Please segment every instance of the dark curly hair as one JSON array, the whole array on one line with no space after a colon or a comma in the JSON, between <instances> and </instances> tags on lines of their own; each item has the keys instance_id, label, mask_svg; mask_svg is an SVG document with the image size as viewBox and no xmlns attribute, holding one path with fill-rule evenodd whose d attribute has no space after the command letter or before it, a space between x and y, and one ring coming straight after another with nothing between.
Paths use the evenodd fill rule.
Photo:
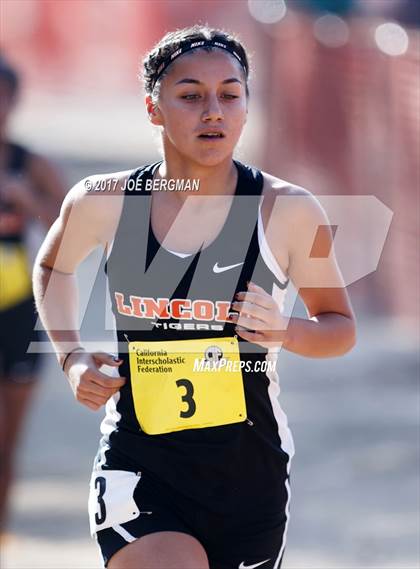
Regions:
<instances>
[{"instance_id":1,"label":"dark curly hair","mask_svg":"<svg viewBox=\"0 0 420 569\"><path fill-rule=\"evenodd\" d=\"M160 40L146 56L143 60L143 68L141 76L143 80L146 93L156 99L158 98L159 94L161 80L166 74L170 66L170 64L159 77L157 81L158 69L162 63L171 54L188 41L192 41L211 40L224 42L233 46L235 50L239 54L244 65L243 71L244 71L246 86L246 95L249 96L248 82L250 71L249 58L243 45L239 39L234 35L220 29L211 28L207 25L196 25L169 32ZM219 48L206 46L199 48L209 52Z\"/></svg>"}]
</instances>

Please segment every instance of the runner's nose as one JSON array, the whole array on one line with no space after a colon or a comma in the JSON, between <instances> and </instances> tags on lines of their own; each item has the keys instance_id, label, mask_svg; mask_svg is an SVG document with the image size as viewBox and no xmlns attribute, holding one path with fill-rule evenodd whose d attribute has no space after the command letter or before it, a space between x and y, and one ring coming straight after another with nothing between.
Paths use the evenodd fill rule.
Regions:
<instances>
[{"instance_id":1,"label":"runner's nose","mask_svg":"<svg viewBox=\"0 0 420 569\"><path fill-rule=\"evenodd\" d=\"M223 112L218 98L216 94L210 95L205 99L206 102L204 112L203 110L202 120L206 122L219 120L223 119Z\"/></svg>"}]
</instances>

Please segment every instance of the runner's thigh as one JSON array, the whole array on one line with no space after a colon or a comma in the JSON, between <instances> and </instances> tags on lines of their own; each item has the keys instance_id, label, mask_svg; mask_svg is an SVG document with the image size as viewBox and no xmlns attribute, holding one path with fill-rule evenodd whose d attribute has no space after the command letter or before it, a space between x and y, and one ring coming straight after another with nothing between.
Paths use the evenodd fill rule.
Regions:
<instances>
[{"instance_id":1,"label":"runner's thigh","mask_svg":"<svg viewBox=\"0 0 420 569\"><path fill-rule=\"evenodd\" d=\"M204 549L197 539L185 533L177 532L163 531L146 535L136 540L119 550L109 561L107 565L107 569L208 569L209 567L206 553Z\"/></svg>"}]
</instances>

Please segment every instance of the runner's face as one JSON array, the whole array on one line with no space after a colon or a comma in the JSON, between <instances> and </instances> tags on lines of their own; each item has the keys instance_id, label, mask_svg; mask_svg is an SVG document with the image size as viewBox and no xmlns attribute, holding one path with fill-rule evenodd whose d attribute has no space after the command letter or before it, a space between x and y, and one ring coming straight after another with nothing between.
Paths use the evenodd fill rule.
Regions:
<instances>
[{"instance_id":1,"label":"runner's face","mask_svg":"<svg viewBox=\"0 0 420 569\"><path fill-rule=\"evenodd\" d=\"M209 53L202 50L195 50L178 58L172 65L170 70L162 82L156 119L163 127L166 149L205 166L214 166L232 155L246 121L247 111L247 101L244 74L240 65L233 56L218 50ZM220 132L223 136L211 137L202 136L209 132Z\"/></svg>"}]
</instances>

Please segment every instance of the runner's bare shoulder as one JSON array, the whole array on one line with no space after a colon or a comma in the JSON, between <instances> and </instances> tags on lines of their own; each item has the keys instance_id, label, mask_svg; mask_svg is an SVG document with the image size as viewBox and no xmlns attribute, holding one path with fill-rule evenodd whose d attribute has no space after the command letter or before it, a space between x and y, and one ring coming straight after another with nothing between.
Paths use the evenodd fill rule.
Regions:
<instances>
[{"instance_id":1,"label":"runner's bare shoulder","mask_svg":"<svg viewBox=\"0 0 420 569\"><path fill-rule=\"evenodd\" d=\"M291 261L296 252L296 248L306 246L311 241L318 225L327 224L326 215L316 197L308 190L291 182L274 176L262 171L264 180L263 197L261 212L266 239L283 271L289 271L291 267Z\"/></svg>"},{"instance_id":2,"label":"runner's bare shoulder","mask_svg":"<svg viewBox=\"0 0 420 569\"><path fill-rule=\"evenodd\" d=\"M133 170L119 172L91 175L82 180L70 190L65 200L69 200L64 214L74 215L77 220L85 223L84 229L94 234L97 245L105 246L113 239L122 210L125 183Z\"/></svg>"},{"instance_id":3,"label":"runner's bare shoulder","mask_svg":"<svg viewBox=\"0 0 420 569\"><path fill-rule=\"evenodd\" d=\"M112 242L122 210L124 194L124 185L132 171L133 170L120 172L88 176L73 186L66 195L62 204L59 217L52 226L38 254L37 262L61 272L68 273L73 273L79 264L97 247L107 248L108 243Z\"/></svg>"},{"instance_id":4,"label":"runner's bare shoulder","mask_svg":"<svg viewBox=\"0 0 420 569\"><path fill-rule=\"evenodd\" d=\"M281 266L287 263L287 269L290 277L299 290L304 285L307 289L312 284L315 289L321 278L336 283L338 288L343 286L335 258L332 227L326 212L319 199L308 190L275 177L267 175L266 183L268 187L265 193L270 203L274 203L268 225L265 231L269 244L272 248ZM308 264L308 259L312 257L319 259L317 263Z\"/></svg>"},{"instance_id":5,"label":"runner's bare shoulder","mask_svg":"<svg viewBox=\"0 0 420 569\"><path fill-rule=\"evenodd\" d=\"M315 195L303 187L280 178L271 175L262 171L264 177L263 200L262 212L264 217L274 214L276 222L280 222L290 229L301 221L315 222L325 218L325 214L321 205Z\"/></svg>"},{"instance_id":6,"label":"runner's bare shoulder","mask_svg":"<svg viewBox=\"0 0 420 569\"><path fill-rule=\"evenodd\" d=\"M272 199L278 196L286 196L290 197L303 196L313 196L310 191L298 185L291 182L272 175L266 172L262 171L264 182L263 193L268 199Z\"/></svg>"}]
</instances>

